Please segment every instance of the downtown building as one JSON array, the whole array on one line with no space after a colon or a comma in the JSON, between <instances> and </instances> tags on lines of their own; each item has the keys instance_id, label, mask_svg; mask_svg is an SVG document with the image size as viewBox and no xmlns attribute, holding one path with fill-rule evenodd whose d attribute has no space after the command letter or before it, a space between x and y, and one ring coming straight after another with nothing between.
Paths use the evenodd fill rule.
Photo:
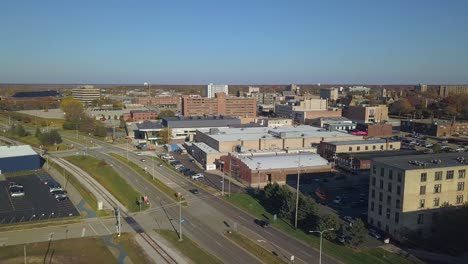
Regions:
<instances>
[{"instance_id":1,"label":"downtown building","mask_svg":"<svg viewBox=\"0 0 468 264\"><path fill-rule=\"evenodd\" d=\"M195 116L230 116L244 118L249 118L256 117L257 113L256 102L256 98L250 98L230 97L222 92L216 94L214 98L210 98L192 95L190 96L182 96L182 113L184 117Z\"/></svg>"},{"instance_id":2,"label":"downtown building","mask_svg":"<svg viewBox=\"0 0 468 264\"><path fill-rule=\"evenodd\" d=\"M96 88L95 89L93 85L81 85L83 86L79 86L76 88L72 89L72 97L77 100L78 100L85 105L89 105L90 104L95 100L96 100L100 99L101 93L100 94L100 89Z\"/></svg>"},{"instance_id":3,"label":"downtown building","mask_svg":"<svg viewBox=\"0 0 468 264\"><path fill-rule=\"evenodd\" d=\"M209 83L211 84L208 84L205 90L206 97L210 98L214 98L217 93L225 93L226 97L227 96L229 95L228 90L228 85Z\"/></svg>"},{"instance_id":4,"label":"downtown building","mask_svg":"<svg viewBox=\"0 0 468 264\"><path fill-rule=\"evenodd\" d=\"M407 231L414 232L423 237L430 237L431 233L432 223L447 205L460 206L466 202L468 191L465 187L466 181L466 171L468 167L468 155L464 153L445 153L445 154L397 156L377 158L372 160L369 184L368 223L397 239L401 238Z\"/></svg>"}]
</instances>

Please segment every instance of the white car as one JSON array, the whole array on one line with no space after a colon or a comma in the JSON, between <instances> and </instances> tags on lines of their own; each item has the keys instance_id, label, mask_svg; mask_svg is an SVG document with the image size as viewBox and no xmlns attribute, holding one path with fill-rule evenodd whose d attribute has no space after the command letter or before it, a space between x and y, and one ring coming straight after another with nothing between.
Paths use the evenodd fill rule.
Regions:
<instances>
[{"instance_id":1,"label":"white car","mask_svg":"<svg viewBox=\"0 0 468 264\"><path fill-rule=\"evenodd\" d=\"M198 174L192 175L191 178L193 180L203 179L204 177L204 175L199 173Z\"/></svg>"},{"instance_id":2,"label":"white car","mask_svg":"<svg viewBox=\"0 0 468 264\"><path fill-rule=\"evenodd\" d=\"M336 196L334 200L332 201L336 204L340 204L342 201L342 200L341 196Z\"/></svg>"},{"instance_id":3,"label":"white car","mask_svg":"<svg viewBox=\"0 0 468 264\"><path fill-rule=\"evenodd\" d=\"M141 156L144 155L140 152L136 153L137 156Z\"/></svg>"}]
</instances>

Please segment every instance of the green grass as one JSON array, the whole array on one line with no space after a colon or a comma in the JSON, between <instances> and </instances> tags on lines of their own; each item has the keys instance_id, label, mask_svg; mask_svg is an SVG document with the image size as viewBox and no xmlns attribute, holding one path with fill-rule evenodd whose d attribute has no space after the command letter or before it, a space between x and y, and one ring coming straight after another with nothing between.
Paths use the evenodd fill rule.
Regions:
<instances>
[{"instance_id":1,"label":"green grass","mask_svg":"<svg viewBox=\"0 0 468 264\"><path fill-rule=\"evenodd\" d=\"M135 240L135 235L133 234L126 233L122 233L120 237L114 236L112 242L122 247L127 255L127 256L133 263L134 264L142 264L151 263L151 261L147 255L146 256L145 252L138 244Z\"/></svg>"},{"instance_id":2,"label":"green grass","mask_svg":"<svg viewBox=\"0 0 468 264\"><path fill-rule=\"evenodd\" d=\"M277 264L286 263L286 262L276 256L271 252L262 247L253 241L242 235L236 232L231 232L233 233L225 233L225 236L234 242L245 250L249 252L265 263L270 263Z\"/></svg>"},{"instance_id":3,"label":"green grass","mask_svg":"<svg viewBox=\"0 0 468 264\"><path fill-rule=\"evenodd\" d=\"M194 263L207 264L219 264L223 263L219 259L207 252L203 249L197 244L188 238L187 236L183 237L183 241L178 241L178 235L174 231L168 230L154 230L158 233L165 239L173 245L173 246L187 257L191 259Z\"/></svg>"},{"instance_id":4,"label":"green grass","mask_svg":"<svg viewBox=\"0 0 468 264\"><path fill-rule=\"evenodd\" d=\"M80 216L71 216L73 217L61 218L51 219L37 220L30 222L22 222L11 224L2 224L0 227L0 232L5 231L23 230L28 229L45 227L66 225L78 223L82 221Z\"/></svg>"},{"instance_id":5,"label":"green grass","mask_svg":"<svg viewBox=\"0 0 468 264\"><path fill-rule=\"evenodd\" d=\"M2 133L1 135L8 138L30 145L34 147L39 148L41 145L38 138L33 135L31 135L23 137L19 137L7 134L8 133ZM54 145L46 146L44 148L48 149L50 152L66 150L68 150L71 148L66 144L62 143Z\"/></svg>"},{"instance_id":6,"label":"green grass","mask_svg":"<svg viewBox=\"0 0 468 264\"><path fill-rule=\"evenodd\" d=\"M16 177L21 176L25 176L32 175L45 172L43 169L39 169L39 170L26 171L22 171L7 173L3 173L3 176L6 178Z\"/></svg>"},{"instance_id":7,"label":"green grass","mask_svg":"<svg viewBox=\"0 0 468 264\"><path fill-rule=\"evenodd\" d=\"M327 240L323 240L323 249L324 253L345 263L368 264L389 264L414 263L414 262L396 254L388 252L379 248L368 249L370 248L362 248L358 250L355 250L351 248L333 243ZM319 240L317 236L308 234L296 229L289 223L279 218L276 222L272 221L273 217L258 201L248 194L241 194L233 193L230 198L225 198L229 202L252 215L258 218L264 218L263 215L267 216L270 220L271 225L287 234L305 242L315 248L319 248Z\"/></svg>"},{"instance_id":8,"label":"green grass","mask_svg":"<svg viewBox=\"0 0 468 264\"><path fill-rule=\"evenodd\" d=\"M138 165L115 153L109 153L109 155L110 155L131 168L149 181L168 196L172 198L173 200L178 201L178 199L177 192L171 188L155 177L153 181L153 177L142 168L138 166ZM182 199L182 203L183 205L187 205L187 203L183 197Z\"/></svg>"},{"instance_id":9,"label":"green grass","mask_svg":"<svg viewBox=\"0 0 468 264\"><path fill-rule=\"evenodd\" d=\"M141 200L142 195L139 193L132 187L110 166L104 161L88 156L71 156L64 158L79 167L85 171L98 181L102 185L130 211L133 212L140 211L136 201ZM147 209L147 205L143 203L142 206L142 210Z\"/></svg>"},{"instance_id":10,"label":"green grass","mask_svg":"<svg viewBox=\"0 0 468 264\"><path fill-rule=\"evenodd\" d=\"M69 264L86 263L117 263L116 259L109 250L100 237L87 237L85 238L79 238L63 240L53 240L50 242L31 243L26 245L27 263L65 263ZM24 244L19 245L0 247L0 258L2 263L24 263Z\"/></svg>"},{"instance_id":11,"label":"green grass","mask_svg":"<svg viewBox=\"0 0 468 264\"><path fill-rule=\"evenodd\" d=\"M68 184L70 184L79 192L82 197L95 213L96 211L98 216L107 216L110 214L104 210L98 210L97 203L97 199L91 191L86 188L78 181L74 175L65 170L57 164L49 160L49 165L56 170L66 178L68 182Z\"/></svg>"}]
</instances>

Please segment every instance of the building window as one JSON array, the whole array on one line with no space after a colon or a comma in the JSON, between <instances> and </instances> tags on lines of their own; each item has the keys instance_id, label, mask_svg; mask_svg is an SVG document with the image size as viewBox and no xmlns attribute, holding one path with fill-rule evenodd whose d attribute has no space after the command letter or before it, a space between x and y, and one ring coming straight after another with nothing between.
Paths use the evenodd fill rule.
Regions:
<instances>
[{"instance_id":1,"label":"building window","mask_svg":"<svg viewBox=\"0 0 468 264\"><path fill-rule=\"evenodd\" d=\"M397 223L398 225L399 221L399 213L397 212L395 212L395 218L394 216L395 223Z\"/></svg>"},{"instance_id":2,"label":"building window","mask_svg":"<svg viewBox=\"0 0 468 264\"><path fill-rule=\"evenodd\" d=\"M352 151L352 147L349 147L349 151Z\"/></svg>"},{"instance_id":3,"label":"building window","mask_svg":"<svg viewBox=\"0 0 468 264\"><path fill-rule=\"evenodd\" d=\"M376 184L376 178L374 177L372 177L372 186L375 186Z\"/></svg>"},{"instance_id":4,"label":"building window","mask_svg":"<svg viewBox=\"0 0 468 264\"><path fill-rule=\"evenodd\" d=\"M382 215L382 205L379 205L378 210L378 214L381 215Z\"/></svg>"},{"instance_id":5,"label":"building window","mask_svg":"<svg viewBox=\"0 0 468 264\"><path fill-rule=\"evenodd\" d=\"M370 218L370 224L373 225L374 221L374 220L371 216Z\"/></svg>"},{"instance_id":6,"label":"building window","mask_svg":"<svg viewBox=\"0 0 468 264\"><path fill-rule=\"evenodd\" d=\"M365 146L365 150L368 150L368 146Z\"/></svg>"},{"instance_id":7,"label":"building window","mask_svg":"<svg viewBox=\"0 0 468 264\"><path fill-rule=\"evenodd\" d=\"M439 181L443 179L442 178L443 172L442 171L439 171L435 172L435 181Z\"/></svg>"},{"instance_id":8,"label":"building window","mask_svg":"<svg viewBox=\"0 0 468 264\"><path fill-rule=\"evenodd\" d=\"M384 176L384 168L381 168L380 171L380 176Z\"/></svg>"},{"instance_id":9,"label":"building window","mask_svg":"<svg viewBox=\"0 0 468 264\"><path fill-rule=\"evenodd\" d=\"M457 195L456 198L456 203L458 204L462 204L463 202L463 195Z\"/></svg>"},{"instance_id":10,"label":"building window","mask_svg":"<svg viewBox=\"0 0 468 264\"><path fill-rule=\"evenodd\" d=\"M388 183L388 187L387 185L388 189L388 193L389 191L391 194L392 190L392 183Z\"/></svg>"},{"instance_id":11,"label":"building window","mask_svg":"<svg viewBox=\"0 0 468 264\"><path fill-rule=\"evenodd\" d=\"M464 189L464 184L466 183L462 182L458 182L457 187L457 191L463 191Z\"/></svg>"},{"instance_id":12,"label":"building window","mask_svg":"<svg viewBox=\"0 0 468 264\"><path fill-rule=\"evenodd\" d=\"M419 208L424 208L425 206L425 199L420 199L419 206Z\"/></svg>"},{"instance_id":13,"label":"building window","mask_svg":"<svg viewBox=\"0 0 468 264\"><path fill-rule=\"evenodd\" d=\"M452 179L453 179L454 173L454 171L453 170L449 170L448 172L447 170L446 178L447 180Z\"/></svg>"},{"instance_id":14,"label":"building window","mask_svg":"<svg viewBox=\"0 0 468 264\"><path fill-rule=\"evenodd\" d=\"M441 198L437 197L435 198L434 199L434 207L438 207L440 203L440 199Z\"/></svg>"},{"instance_id":15,"label":"building window","mask_svg":"<svg viewBox=\"0 0 468 264\"><path fill-rule=\"evenodd\" d=\"M383 200L383 193L381 192L379 192L379 201L382 202Z\"/></svg>"},{"instance_id":16,"label":"building window","mask_svg":"<svg viewBox=\"0 0 468 264\"><path fill-rule=\"evenodd\" d=\"M393 176L393 170L389 170L389 179L392 180Z\"/></svg>"},{"instance_id":17,"label":"building window","mask_svg":"<svg viewBox=\"0 0 468 264\"><path fill-rule=\"evenodd\" d=\"M401 203L399 199L397 199L396 202L396 208L399 209L400 209L400 203Z\"/></svg>"},{"instance_id":18,"label":"building window","mask_svg":"<svg viewBox=\"0 0 468 264\"><path fill-rule=\"evenodd\" d=\"M398 182L400 182L401 184L402 180L402 172L398 172L397 178Z\"/></svg>"},{"instance_id":19,"label":"building window","mask_svg":"<svg viewBox=\"0 0 468 264\"><path fill-rule=\"evenodd\" d=\"M371 206L370 207L372 213L374 210L374 201L371 201Z\"/></svg>"},{"instance_id":20,"label":"building window","mask_svg":"<svg viewBox=\"0 0 468 264\"><path fill-rule=\"evenodd\" d=\"M390 206L391 206L391 197L389 194L387 197L387 205Z\"/></svg>"},{"instance_id":21,"label":"building window","mask_svg":"<svg viewBox=\"0 0 468 264\"><path fill-rule=\"evenodd\" d=\"M374 198L375 198L375 191L373 188L371 191L371 197Z\"/></svg>"},{"instance_id":22,"label":"building window","mask_svg":"<svg viewBox=\"0 0 468 264\"><path fill-rule=\"evenodd\" d=\"M384 148L383 144L382 146L381 144L380 149L383 150Z\"/></svg>"},{"instance_id":23,"label":"building window","mask_svg":"<svg viewBox=\"0 0 468 264\"><path fill-rule=\"evenodd\" d=\"M373 150L377 149L376 148L375 144L373 147Z\"/></svg>"},{"instance_id":24,"label":"building window","mask_svg":"<svg viewBox=\"0 0 468 264\"><path fill-rule=\"evenodd\" d=\"M427 173L421 173L420 181L422 182L426 182L427 178Z\"/></svg>"},{"instance_id":25,"label":"building window","mask_svg":"<svg viewBox=\"0 0 468 264\"><path fill-rule=\"evenodd\" d=\"M424 214L418 214L417 217L417 224L423 224L424 222Z\"/></svg>"},{"instance_id":26,"label":"building window","mask_svg":"<svg viewBox=\"0 0 468 264\"><path fill-rule=\"evenodd\" d=\"M393 149L393 145L391 143L390 145L390 149Z\"/></svg>"},{"instance_id":27,"label":"building window","mask_svg":"<svg viewBox=\"0 0 468 264\"><path fill-rule=\"evenodd\" d=\"M458 177L459 179L464 178L465 178L465 174L466 170L464 168L463 170L459 170L458 173Z\"/></svg>"},{"instance_id":28,"label":"building window","mask_svg":"<svg viewBox=\"0 0 468 264\"><path fill-rule=\"evenodd\" d=\"M357 151L360 151L360 146L357 146Z\"/></svg>"},{"instance_id":29,"label":"building window","mask_svg":"<svg viewBox=\"0 0 468 264\"><path fill-rule=\"evenodd\" d=\"M434 185L434 193L440 193L441 191L441 186L443 185L439 184L435 184L437 185Z\"/></svg>"},{"instance_id":30,"label":"building window","mask_svg":"<svg viewBox=\"0 0 468 264\"><path fill-rule=\"evenodd\" d=\"M379 221L377 221L377 226L380 230L381 226L381 222Z\"/></svg>"},{"instance_id":31,"label":"building window","mask_svg":"<svg viewBox=\"0 0 468 264\"><path fill-rule=\"evenodd\" d=\"M426 186L420 186L420 195L424 195L426 192Z\"/></svg>"},{"instance_id":32,"label":"building window","mask_svg":"<svg viewBox=\"0 0 468 264\"><path fill-rule=\"evenodd\" d=\"M389 219L390 219L390 216L391 212L389 208L387 208L386 213L386 218Z\"/></svg>"},{"instance_id":33,"label":"building window","mask_svg":"<svg viewBox=\"0 0 468 264\"><path fill-rule=\"evenodd\" d=\"M400 195L401 193L401 188L398 184L397 186L397 190L396 191L397 195Z\"/></svg>"},{"instance_id":34,"label":"building window","mask_svg":"<svg viewBox=\"0 0 468 264\"><path fill-rule=\"evenodd\" d=\"M376 174L376 166L374 165L372 166L373 174Z\"/></svg>"},{"instance_id":35,"label":"building window","mask_svg":"<svg viewBox=\"0 0 468 264\"><path fill-rule=\"evenodd\" d=\"M384 182L382 181L384 180L380 180L379 185L381 190L382 189L383 189Z\"/></svg>"}]
</instances>

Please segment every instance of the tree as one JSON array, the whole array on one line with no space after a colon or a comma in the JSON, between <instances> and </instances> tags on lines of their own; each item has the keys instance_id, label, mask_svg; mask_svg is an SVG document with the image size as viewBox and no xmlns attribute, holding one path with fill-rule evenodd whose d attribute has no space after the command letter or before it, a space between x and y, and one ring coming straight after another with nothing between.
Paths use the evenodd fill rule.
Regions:
<instances>
[{"instance_id":1,"label":"tree","mask_svg":"<svg viewBox=\"0 0 468 264\"><path fill-rule=\"evenodd\" d=\"M168 144L172 139L172 129L165 127L167 128L162 129L159 133L159 141L163 144Z\"/></svg>"},{"instance_id":2,"label":"tree","mask_svg":"<svg viewBox=\"0 0 468 264\"><path fill-rule=\"evenodd\" d=\"M94 128L93 134L94 136L103 137L107 136L107 132L106 128L101 124L99 123L95 125Z\"/></svg>"},{"instance_id":3,"label":"tree","mask_svg":"<svg viewBox=\"0 0 468 264\"><path fill-rule=\"evenodd\" d=\"M340 226L340 224L338 218L335 214L328 214L326 215L320 219L318 226L318 230L324 230L332 228L337 231L339 230ZM323 235L324 238L330 240L330 241L335 239L336 237L336 232L324 232Z\"/></svg>"},{"instance_id":4,"label":"tree","mask_svg":"<svg viewBox=\"0 0 468 264\"><path fill-rule=\"evenodd\" d=\"M79 101L70 97L65 97L61 102L60 107L65 114L65 121L73 121L78 119L84 116L84 109L82 103Z\"/></svg>"},{"instance_id":5,"label":"tree","mask_svg":"<svg viewBox=\"0 0 468 264\"><path fill-rule=\"evenodd\" d=\"M317 215L318 209L316 204L314 200L311 198L307 196L301 194L299 195L298 212L297 218L298 224L298 228L305 230L309 230L316 226L317 221L318 217ZM295 209L294 207L294 211L295 213Z\"/></svg>"},{"instance_id":6,"label":"tree","mask_svg":"<svg viewBox=\"0 0 468 264\"><path fill-rule=\"evenodd\" d=\"M407 99L403 98L393 103L390 107L390 111L391 113L400 115L404 114L408 114L415 110L414 109L414 108Z\"/></svg>"},{"instance_id":7,"label":"tree","mask_svg":"<svg viewBox=\"0 0 468 264\"><path fill-rule=\"evenodd\" d=\"M36 128L35 135L36 138L39 138L41 134L41 130L38 128Z\"/></svg>"},{"instance_id":8,"label":"tree","mask_svg":"<svg viewBox=\"0 0 468 264\"><path fill-rule=\"evenodd\" d=\"M172 111L170 110L164 110L160 112L158 116L161 119L167 117L174 117L175 115L176 114Z\"/></svg>"},{"instance_id":9,"label":"tree","mask_svg":"<svg viewBox=\"0 0 468 264\"><path fill-rule=\"evenodd\" d=\"M18 125L17 127L16 125L15 131L15 135L20 137L24 137L27 136L28 133L27 132L22 125Z\"/></svg>"},{"instance_id":10,"label":"tree","mask_svg":"<svg viewBox=\"0 0 468 264\"><path fill-rule=\"evenodd\" d=\"M367 230L364 223L361 219L357 219L353 224L351 228L350 227L351 242L350 240L351 245L356 246L358 246L362 244L366 241Z\"/></svg>"}]
</instances>

